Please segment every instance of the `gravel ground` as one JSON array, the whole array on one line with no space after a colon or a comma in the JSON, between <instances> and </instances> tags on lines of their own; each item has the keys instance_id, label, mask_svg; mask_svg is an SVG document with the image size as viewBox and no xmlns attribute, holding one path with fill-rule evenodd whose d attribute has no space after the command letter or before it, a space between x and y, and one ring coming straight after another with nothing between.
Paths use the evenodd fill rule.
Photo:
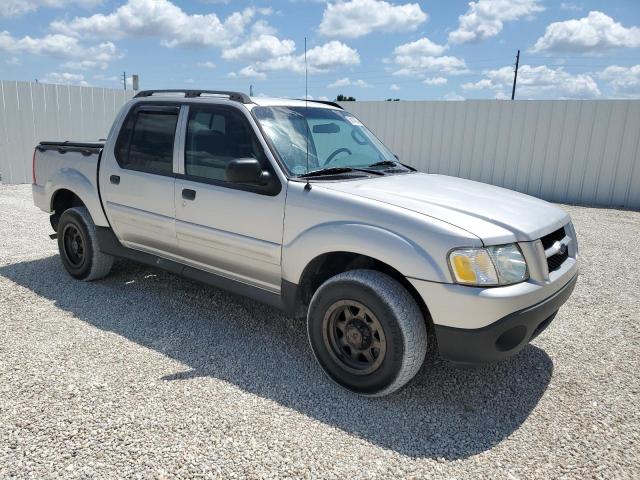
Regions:
<instances>
[{"instance_id":1,"label":"gravel ground","mask_svg":"<svg viewBox=\"0 0 640 480\"><path fill-rule=\"evenodd\" d=\"M260 304L144 266L119 260L108 279L92 283L74 282L61 267L46 215L32 206L29 186L0 186L0 477L143 478L197 477L252 478L264 477L381 478L638 478L640 474L640 376L640 309L638 272L640 212L569 207L580 237L582 272L576 291L549 329L516 357L499 365L475 370L457 370L432 357L408 388L384 399L363 399L341 390L326 379L313 360L302 324Z\"/></svg>"}]
</instances>

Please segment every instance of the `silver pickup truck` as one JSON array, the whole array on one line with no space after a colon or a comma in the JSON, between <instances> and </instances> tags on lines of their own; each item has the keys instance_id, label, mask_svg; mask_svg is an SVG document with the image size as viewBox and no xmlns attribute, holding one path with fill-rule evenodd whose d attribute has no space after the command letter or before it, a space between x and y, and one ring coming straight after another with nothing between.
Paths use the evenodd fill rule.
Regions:
<instances>
[{"instance_id":1,"label":"silver pickup truck","mask_svg":"<svg viewBox=\"0 0 640 480\"><path fill-rule=\"evenodd\" d=\"M35 148L33 164L33 197L36 205L49 214L65 270L79 280L96 280L108 274L115 256L153 265L267 303L306 320L309 341L317 362L330 378L343 387L363 395L378 396L393 392L411 380L423 363L428 346L453 363L464 365L491 363L517 353L549 325L574 288L578 271L576 234L568 214L549 203L508 190L458 178L420 173L402 163L355 117L331 102L252 98L234 91L141 91L119 113L105 143L42 142Z\"/></svg>"}]
</instances>

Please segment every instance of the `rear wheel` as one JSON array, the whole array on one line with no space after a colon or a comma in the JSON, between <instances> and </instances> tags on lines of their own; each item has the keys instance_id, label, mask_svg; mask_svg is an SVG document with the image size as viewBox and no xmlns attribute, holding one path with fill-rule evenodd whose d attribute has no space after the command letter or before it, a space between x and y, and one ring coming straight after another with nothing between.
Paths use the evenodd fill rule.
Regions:
<instances>
[{"instance_id":1,"label":"rear wheel","mask_svg":"<svg viewBox=\"0 0 640 480\"><path fill-rule=\"evenodd\" d=\"M100 251L98 246L94 223L86 207L75 207L64 211L59 220L57 232L59 252L63 264L68 273L74 278L86 281L96 280L105 276L110 272L113 262L113 257Z\"/></svg>"},{"instance_id":2,"label":"rear wheel","mask_svg":"<svg viewBox=\"0 0 640 480\"><path fill-rule=\"evenodd\" d=\"M356 393L372 396L382 396L396 391L412 379L422 365L427 350L427 335L424 319L416 302L406 289L394 279L380 272L369 270L352 270L338 275L326 281L315 293L310 304L307 322L309 339L316 359L327 375L338 384Z\"/></svg>"}]
</instances>

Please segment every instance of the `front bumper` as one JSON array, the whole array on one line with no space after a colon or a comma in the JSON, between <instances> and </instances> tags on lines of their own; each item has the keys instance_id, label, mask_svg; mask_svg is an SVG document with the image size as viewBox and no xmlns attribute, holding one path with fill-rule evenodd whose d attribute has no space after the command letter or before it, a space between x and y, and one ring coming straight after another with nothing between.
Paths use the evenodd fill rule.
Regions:
<instances>
[{"instance_id":1,"label":"front bumper","mask_svg":"<svg viewBox=\"0 0 640 480\"><path fill-rule=\"evenodd\" d=\"M443 358L462 365L470 365L496 362L517 353L546 328L554 318L558 310L566 301L573 291L577 280L576 274L568 283L551 296L534 305L510 314L487 326L476 329L468 329L451 327L442 325L434 325L440 354Z\"/></svg>"}]
</instances>

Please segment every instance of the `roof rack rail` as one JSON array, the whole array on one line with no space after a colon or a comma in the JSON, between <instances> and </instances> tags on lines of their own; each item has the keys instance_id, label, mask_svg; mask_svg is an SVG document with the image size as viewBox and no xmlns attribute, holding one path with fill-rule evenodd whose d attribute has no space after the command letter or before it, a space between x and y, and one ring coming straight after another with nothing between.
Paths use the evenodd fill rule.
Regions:
<instances>
[{"instance_id":1,"label":"roof rack rail","mask_svg":"<svg viewBox=\"0 0 640 480\"><path fill-rule=\"evenodd\" d=\"M200 90L178 89L162 89L160 90L144 90L137 93L134 98L141 98L153 96L154 94L161 93L184 93L184 98L194 98L199 97L204 94L226 96L231 100L240 102L246 104L253 103L249 96L242 92L215 90Z\"/></svg>"},{"instance_id":2,"label":"roof rack rail","mask_svg":"<svg viewBox=\"0 0 640 480\"><path fill-rule=\"evenodd\" d=\"M333 106L337 108L345 110L344 109L344 108L336 102L327 100L315 100L309 99L306 101L313 103L319 103L328 105ZM305 101L305 99L296 99L301 101Z\"/></svg>"}]
</instances>

